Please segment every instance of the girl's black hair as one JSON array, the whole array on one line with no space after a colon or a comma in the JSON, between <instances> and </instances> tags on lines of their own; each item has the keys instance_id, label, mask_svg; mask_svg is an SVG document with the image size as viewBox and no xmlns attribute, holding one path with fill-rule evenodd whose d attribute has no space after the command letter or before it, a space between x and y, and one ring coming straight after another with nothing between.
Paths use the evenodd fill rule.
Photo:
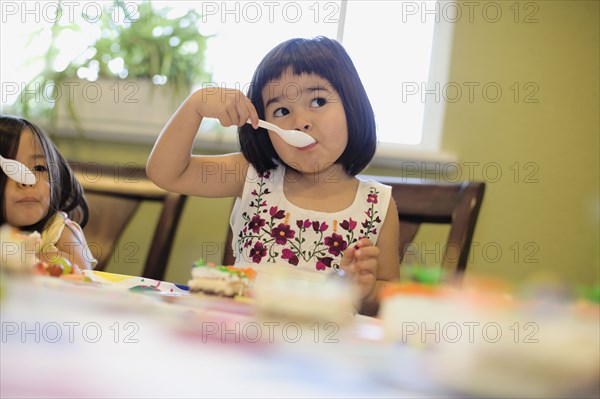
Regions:
<instances>
[{"instance_id":1,"label":"girl's black hair","mask_svg":"<svg viewBox=\"0 0 600 399\"><path fill-rule=\"evenodd\" d=\"M262 98L262 90L270 82L281 77L289 67L296 74L315 74L329 81L340 97L345 111L348 130L348 143L343 153L336 162L342 164L347 173L354 176L364 169L372 159L376 148L376 128L373 110L360 78L349 56L341 44L334 40L320 36L313 39L296 38L283 42L270 51L259 64L253 76L247 95L255 107L260 118L264 119L264 106ZM271 143L267 131L263 129L259 132L254 131L251 125L246 124L239 128L239 142L242 153L260 174L276 167L275 160L281 161Z\"/></svg>"},{"instance_id":2,"label":"girl's black hair","mask_svg":"<svg viewBox=\"0 0 600 399\"><path fill-rule=\"evenodd\" d=\"M48 136L39 127L23 118L5 115L0 115L0 153L4 158L14 159L17 153L22 134L25 129L29 129L41 144L48 168L48 175L50 186L50 205L47 215L33 225L18 227L24 231L43 231L54 216L59 211L65 212L83 227L87 224L89 215L87 203L81 186L75 177L67 162ZM4 224L7 219L4 197L6 184L8 178L6 174L0 171L0 225Z\"/></svg>"}]
</instances>

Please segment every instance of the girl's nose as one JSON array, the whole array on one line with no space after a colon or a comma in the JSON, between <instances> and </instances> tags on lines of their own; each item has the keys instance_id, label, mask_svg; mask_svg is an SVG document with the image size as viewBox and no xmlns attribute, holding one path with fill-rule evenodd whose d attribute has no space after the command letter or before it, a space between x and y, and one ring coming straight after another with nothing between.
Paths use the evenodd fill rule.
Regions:
<instances>
[{"instance_id":1,"label":"girl's nose","mask_svg":"<svg viewBox=\"0 0 600 399\"><path fill-rule=\"evenodd\" d=\"M295 124L295 130L306 132L310 130L312 126L312 124L308 119L308 118L302 116L298 116L296 119Z\"/></svg>"},{"instance_id":2,"label":"girl's nose","mask_svg":"<svg viewBox=\"0 0 600 399\"><path fill-rule=\"evenodd\" d=\"M23 188L34 187L35 184L27 184L19 182L17 183L19 187Z\"/></svg>"}]
</instances>

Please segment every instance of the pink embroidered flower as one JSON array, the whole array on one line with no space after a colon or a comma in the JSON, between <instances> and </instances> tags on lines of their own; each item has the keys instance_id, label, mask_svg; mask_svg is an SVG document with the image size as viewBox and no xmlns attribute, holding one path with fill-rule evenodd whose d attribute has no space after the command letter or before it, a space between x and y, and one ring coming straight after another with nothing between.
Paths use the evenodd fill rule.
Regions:
<instances>
[{"instance_id":1,"label":"pink embroidered flower","mask_svg":"<svg viewBox=\"0 0 600 399\"><path fill-rule=\"evenodd\" d=\"M287 249L283 249L281 258L288 261L288 263L293 264L291 265L297 266L299 262L298 258L292 250L285 248Z\"/></svg>"},{"instance_id":2,"label":"pink embroidered flower","mask_svg":"<svg viewBox=\"0 0 600 399\"><path fill-rule=\"evenodd\" d=\"M298 220L297 219L296 224L299 229L305 229L311 226L311 223L309 219L305 219L307 220Z\"/></svg>"},{"instance_id":3,"label":"pink embroidered flower","mask_svg":"<svg viewBox=\"0 0 600 399\"><path fill-rule=\"evenodd\" d=\"M248 224L248 228L252 230L255 233L259 233L261 228L261 227L265 226L266 221L259 216L255 215Z\"/></svg>"},{"instance_id":4,"label":"pink embroidered flower","mask_svg":"<svg viewBox=\"0 0 600 399\"><path fill-rule=\"evenodd\" d=\"M272 206L269 211L270 215L271 216L276 219L281 219L285 218L285 211L283 210L278 210L278 207L276 206Z\"/></svg>"},{"instance_id":5,"label":"pink embroidered flower","mask_svg":"<svg viewBox=\"0 0 600 399\"><path fill-rule=\"evenodd\" d=\"M313 221L312 224L313 230L316 232L322 232L328 229L329 226L326 223L326 222L319 223L318 221Z\"/></svg>"},{"instance_id":6,"label":"pink embroidered flower","mask_svg":"<svg viewBox=\"0 0 600 399\"><path fill-rule=\"evenodd\" d=\"M316 232L320 231L319 230L319 222L317 221L313 221L312 224L313 230Z\"/></svg>"},{"instance_id":7,"label":"pink embroidered flower","mask_svg":"<svg viewBox=\"0 0 600 399\"><path fill-rule=\"evenodd\" d=\"M280 223L277 227L273 228L271 232L271 236L275 239L276 243L280 245L285 245L288 239L292 239L295 235L295 231L290 229L290 226L282 223Z\"/></svg>"},{"instance_id":8,"label":"pink embroidered flower","mask_svg":"<svg viewBox=\"0 0 600 399\"><path fill-rule=\"evenodd\" d=\"M348 231L351 231L355 229L358 223L350 218L348 222L348 220L345 220L339 224L344 229Z\"/></svg>"},{"instance_id":9,"label":"pink embroidered flower","mask_svg":"<svg viewBox=\"0 0 600 399\"><path fill-rule=\"evenodd\" d=\"M378 202L378 195L376 194L368 194L367 201L369 203L377 204Z\"/></svg>"},{"instance_id":10,"label":"pink embroidered flower","mask_svg":"<svg viewBox=\"0 0 600 399\"><path fill-rule=\"evenodd\" d=\"M334 258L328 257L321 257L323 258L319 258L316 264L316 269L319 270L324 270L329 267L331 267L331 263L333 259Z\"/></svg>"},{"instance_id":11,"label":"pink embroidered flower","mask_svg":"<svg viewBox=\"0 0 600 399\"><path fill-rule=\"evenodd\" d=\"M250 258L251 256L253 262L257 264L261 262L262 258L266 256L267 254L267 250L264 246L262 242L258 241L250 251Z\"/></svg>"},{"instance_id":12,"label":"pink embroidered flower","mask_svg":"<svg viewBox=\"0 0 600 399\"><path fill-rule=\"evenodd\" d=\"M339 256L341 252L347 248L347 244L345 240L344 241L342 236L334 233L329 237L325 237L324 244L329 247L328 252L329 253L335 256Z\"/></svg>"}]
</instances>

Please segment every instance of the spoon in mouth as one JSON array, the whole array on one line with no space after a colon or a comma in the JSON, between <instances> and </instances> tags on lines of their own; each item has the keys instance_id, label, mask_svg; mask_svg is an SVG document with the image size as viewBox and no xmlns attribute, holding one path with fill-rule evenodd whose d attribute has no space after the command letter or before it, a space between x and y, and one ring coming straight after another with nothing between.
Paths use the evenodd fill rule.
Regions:
<instances>
[{"instance_id":1,"label":"spoon in mouth","mask_svg":"<svg viewBox=\"0 0 600 399\"><path fill-rule=\"evenodd\" d=\"M305 147L316 142L311 136L303 132L295 130L286 130L279 127L271 123L259 119L258 126L273 131L278 134L287 143L293 146L300 148ZM247 123L251 124L251 120L248 120Z\"/></svg>"},{"instance_id":2,"label":"spoon in mouth","mask_svg":"<svg viewBox=\"0 0 600 399\"><path fill-rule=\"evenodd\" d=\"M36 184L36 177L26 166L19 162L15 160L5 158L0 155L0 167L8 177L22 184L31 185Z\"/></svg>"}]
</instances>

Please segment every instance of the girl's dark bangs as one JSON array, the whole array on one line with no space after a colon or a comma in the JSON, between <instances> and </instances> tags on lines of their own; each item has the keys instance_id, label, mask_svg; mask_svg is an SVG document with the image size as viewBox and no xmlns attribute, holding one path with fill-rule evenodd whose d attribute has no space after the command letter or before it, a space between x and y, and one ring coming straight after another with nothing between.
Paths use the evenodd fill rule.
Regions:
<instances>
[{"instance_id":1,"label":"girl's dark bangs","mask_svg":"<svg viewBox=\"0 0 600 399\"><path fill-rule=\"evenodd\" d=\"M296 43L288 43L288 45L280 48L273 55L260 69L261 71L257 81L265 84L281 77L288 68L292 68L292 72L296 75L307 74L314 74L322 76L330 80L327 71L331 68L332 60L328 61L326 55L320 50L311 51L311 46L301 46Z\"/></svg>"}]
</instances>

